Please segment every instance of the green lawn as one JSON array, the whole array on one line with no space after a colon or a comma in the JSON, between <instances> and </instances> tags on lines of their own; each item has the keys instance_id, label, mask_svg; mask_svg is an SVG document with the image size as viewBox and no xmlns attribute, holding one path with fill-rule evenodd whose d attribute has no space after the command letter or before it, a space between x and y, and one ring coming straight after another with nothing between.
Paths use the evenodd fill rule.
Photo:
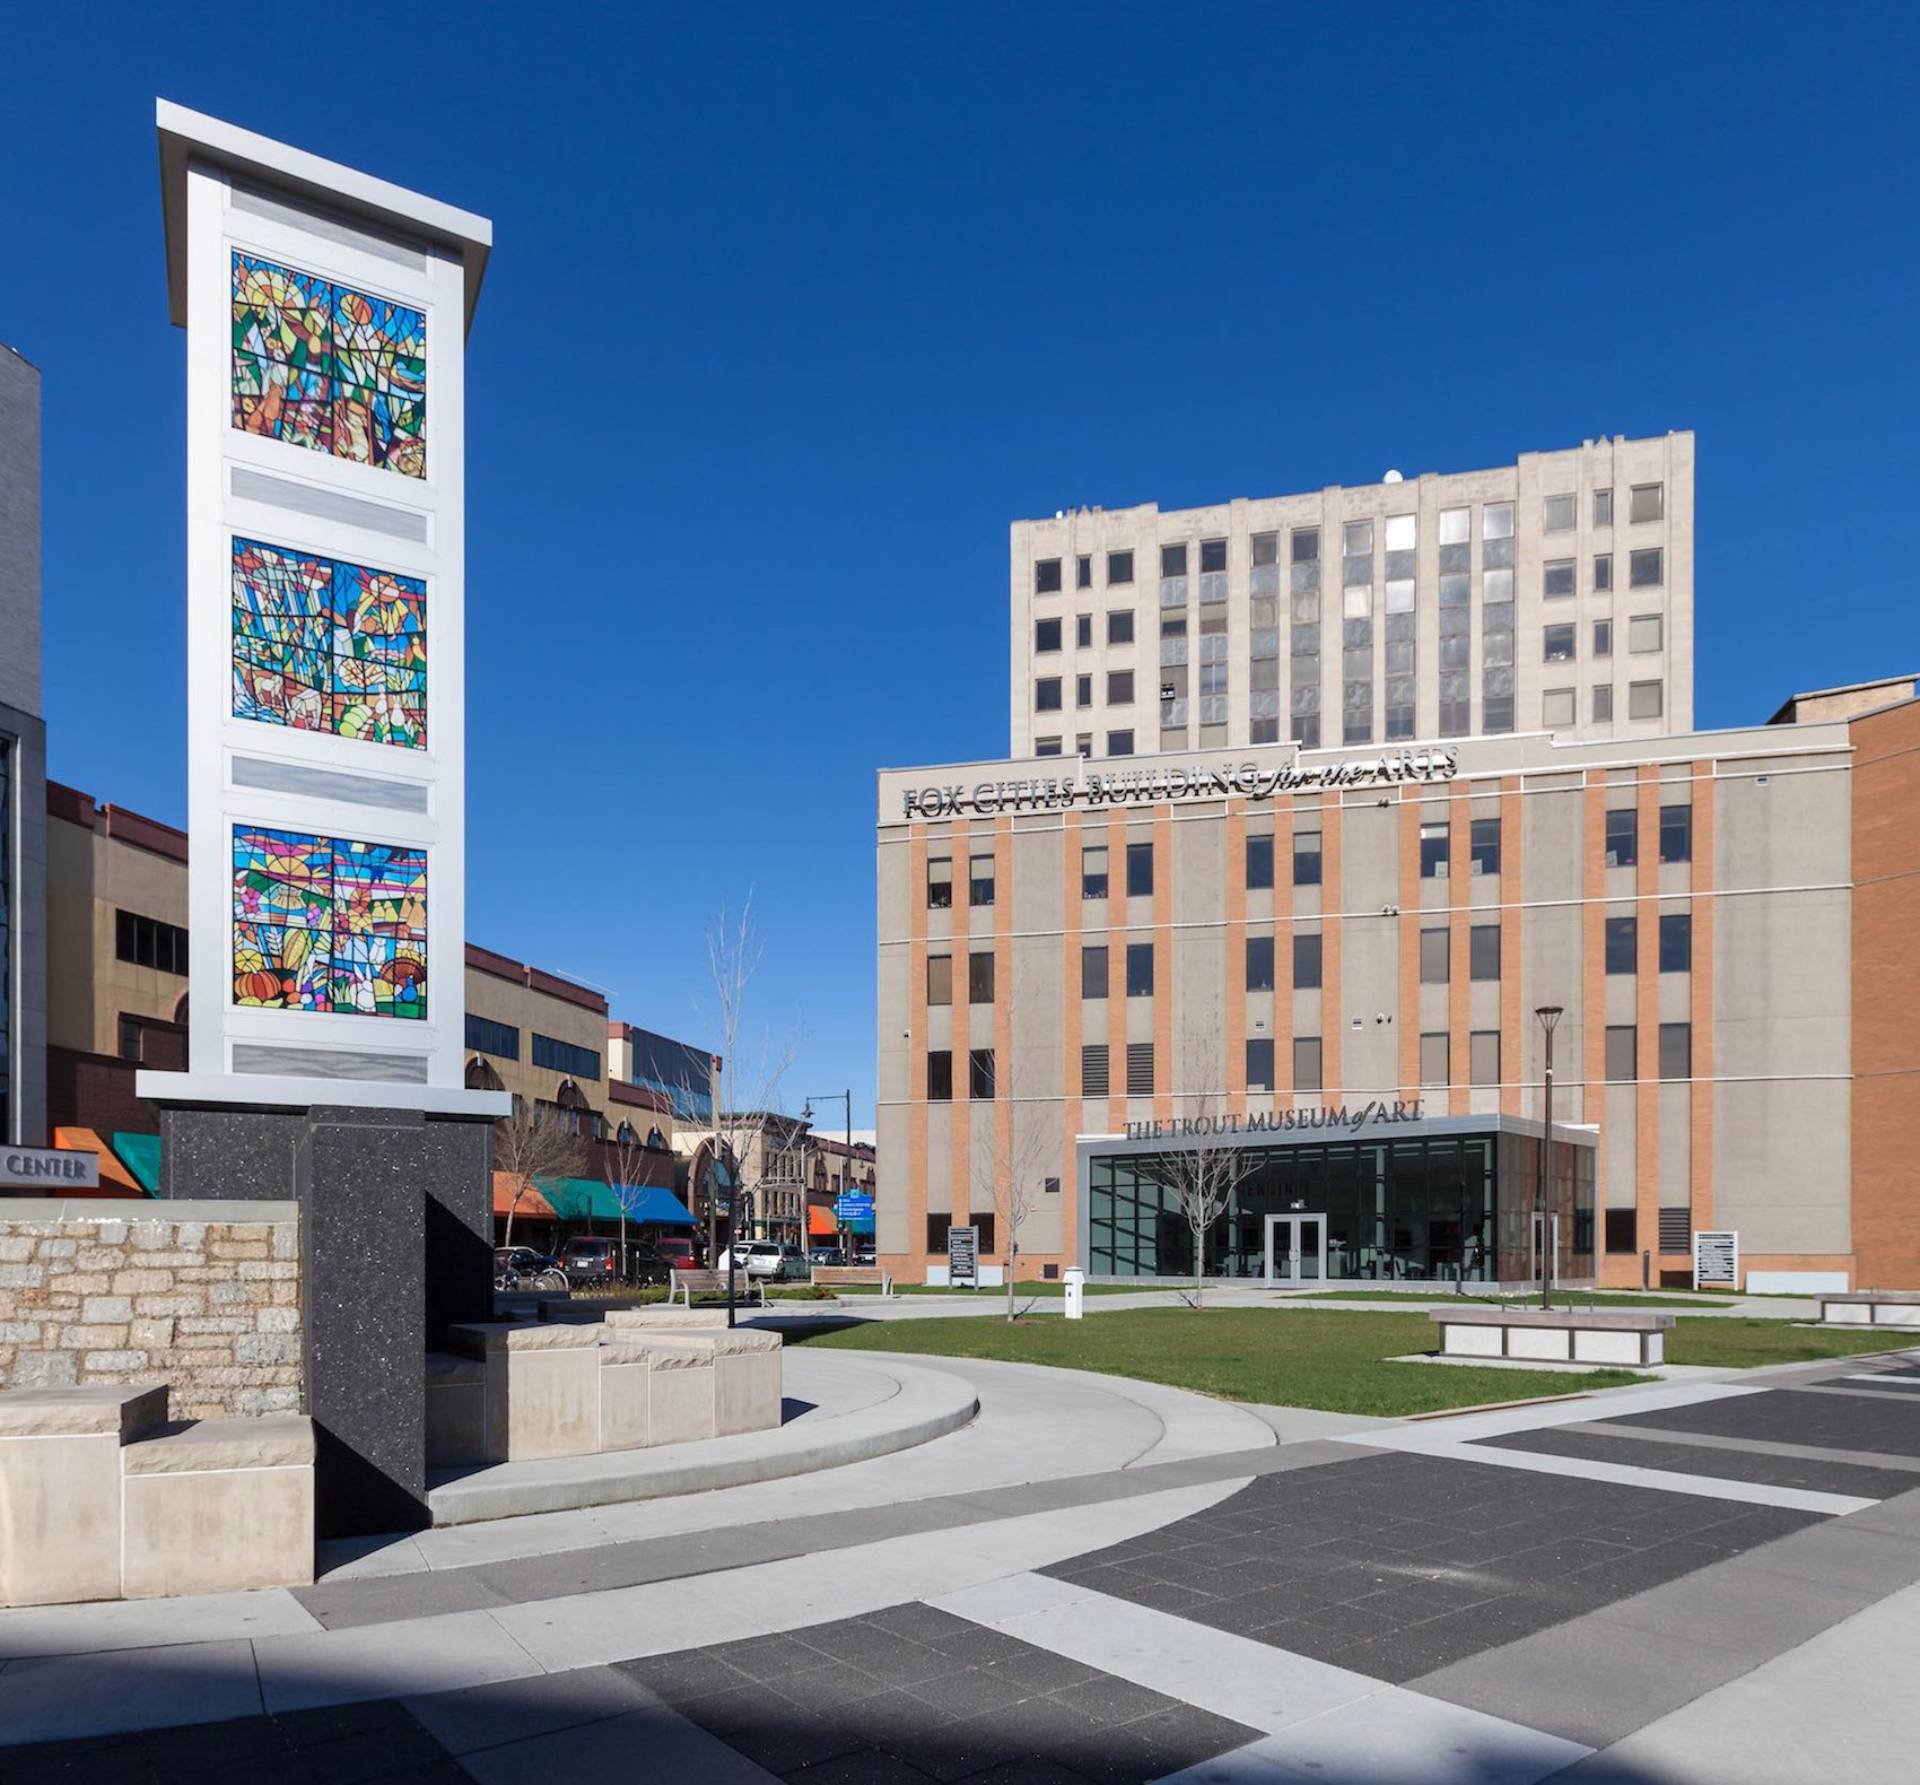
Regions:
<instances>
[{"instance_id":1,"label":"green lawn","mask_svg":"<svg viewBox=\"0 0 1920 1785\"><path fill-rule=\"evenodd\" d=\"M1537 1306L1538 1296L1494 1296L1470 1293L1462 1297L1442 1287L1431 1291L1353 1290L1331 1290L1294 1298L1314 1301L1405 1302L1433 1301L1478 1303L1485 1305ZM1580 1308L1589 1306L1667 1309L1697 1309L1703 1304L1699 1300L1630 1292L1555 1291L1554 1306Z\"/></svg>"},{"instance_id":2,"label":"green lawn","mask_svg":"<svg viewBox=\"0 0 1920 1785\"><path fill-rule=\"evenodd\" d=\"M789 1338L789 1342L840 1348L1011 1360L1083 1369L1157 1382L1232 1400L1359 1414L1394 1416L1612 1387L1648 1379L1626 1371L1530 1372L1461 1366L1418 1367L1388 1360L1434 1349L1436 1328L1426 1314L1292 1309L1175 1307L1108 1312L1075 1324L1054 1316L1011 1323L979 1317L863 1323ZM1914 1345L1915 1335L1798 1328L1776 1320L1678 1319L1667 1339L1670 1363L1740 1368L1870 1354Z\"/></svg>"},{"instance_id":3,"label":"green lawn","mask_svg":"<svg viewBox=\"0 0 1920 1785\"><path fill-rule=\"evenodd\" d=\"M1681 1319L1668 1335L1665 1350L1668 1363L1725 1368L1741 1368L1859 1356L1914 1347L1920 1343L1920 1333L1900 1334L1887 1330L1821 1328L1796 1325L1776 1319Z\"/></svg>"},{"instance_id":4,"label":"green lawn","mask_svg":"<svg viewBox=\"0 0 1920 1785\"><path fill-rule=\"evenodd\" d=\"M1007 1293L1004 1286L976 1290L940 1285L896 1283L893 1290L894 1295L970 1296L980 1300L995 1299L1004 1302ZM1083 1292L1089 1296L1098 1296L1177 1291L1182 1285L1168 1283L1138 1285L1116 1284L1086 1284ZM1035 1297L1061 1297L1064 1293L1064 1284L1054 1281L1023 1281L1016 1285L1015 1296L1020 1302ZM835 1293L842 1295L881 1294L878 1285L846 1285L838 1287Z\"/></svg>"},{"instance_id":5,"label":"green lawn","mask_svg":"<svg viewBox=\"0 0 1920 1785\"><path fill-rule=\"evenodd\" d=\"M1470 1367L1416 1367L1383 1360L1433 1347L1434 1327L1424 1314L1374 1314L1215 1308L1200 1312L1179 1307L1111 1312L1075 1324L1056 1318L1013 1323L976 1317L862 1324L812 1336L804 1342L831 1347L1003 1359L1086 1369L1186 1388L1228 1399L1351 1413L1392 1416L1614 1386L1643 1379L1623 1370L1550 1375Z\"/></svg>"}]
</instances>

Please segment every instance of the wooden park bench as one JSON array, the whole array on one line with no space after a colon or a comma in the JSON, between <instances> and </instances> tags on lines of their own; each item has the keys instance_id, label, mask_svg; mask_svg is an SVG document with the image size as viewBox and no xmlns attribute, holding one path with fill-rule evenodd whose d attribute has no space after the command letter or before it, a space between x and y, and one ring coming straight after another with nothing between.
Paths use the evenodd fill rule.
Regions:
<instances>
[{"instance_id":1,"label":"wooden park bench","mask_svg":"<svg viewBox=\"0 0 1920 1785\"><path fill-rule=\"evenodd\" d=\"M668 1306L673 1305L676 1296L689 1308L693 1294L724 1296L727 1292L728 1276L724 1270L704 1269L680 1269L670 1272ZM754 1300L764 1307L766 1299L763 1279L750 1275L743 1269L736 1269L734 1276L736 1300Z\"/></svg>"},{"instance_id":2,"label":"wooden park bench","mask_svg":"<svg viewBox=\"0 0 1920 1785\"><path fill-rule=\"evenodd\" d=\"M817 1266L812 1269L811 1278L813 1285L821 1287L860 1286L879 1286L883 1297L892 1296L892 1283L889 1275L879 1266Z\"/></svg>"}]
</instances>

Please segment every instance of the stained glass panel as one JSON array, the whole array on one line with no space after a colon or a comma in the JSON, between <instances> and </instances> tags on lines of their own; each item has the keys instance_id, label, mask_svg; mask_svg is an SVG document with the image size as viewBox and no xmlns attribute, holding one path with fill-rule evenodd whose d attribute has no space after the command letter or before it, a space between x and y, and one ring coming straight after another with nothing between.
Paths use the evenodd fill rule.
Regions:
<instances>
[{"instance_id":1,"label":"stained glass panel","mask_svg":"<svg viewBox=\"0 0 1920 1785\"><path fill-rule=\"evenodd\" d=\"M236 827L233 834L233 966L235 1003L242 1008L281 1009L422 1019L426 1016L426 851L421 848L369 843L254 827Z\"/></svg>"},{"instance_id":2,"label":"stained glass panel","mask_svg":"<svg viewBox=\"0 0 1920 1785\"><path fill-rule=\"evenodd\" d=\"M232 547L233 711L236 717L412 748L425 747L426 649L423 580L235 537Z\"/></svg>"},{"instance_id":3,"label":"stained glass panel","mask_svg":"<svg viewBox=\"0 0 1920 1785\"><path fill-rule=\"evenodd\" d=\"M422 311L238 251L232 255L232 420L235 428L419 478L425 477L425 317Z\"/></svg>"}]
</instances>

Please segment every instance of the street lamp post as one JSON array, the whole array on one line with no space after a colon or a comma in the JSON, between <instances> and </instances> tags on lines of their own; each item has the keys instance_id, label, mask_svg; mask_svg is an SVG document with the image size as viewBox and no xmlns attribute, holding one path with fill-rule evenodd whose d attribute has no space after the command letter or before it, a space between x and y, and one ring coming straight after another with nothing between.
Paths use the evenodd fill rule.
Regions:
<instances>
[{"instance_id":1,"label":"street lamp post","mask_svg":"<svg viewBox=\"0 0 1920 1785\"><path fill-rule=\"evenodd\" d=\"M821 1103L838 1100L843 1102L845 1116L846 1156L842 1172L842 1194L850 1194L852 1189L851 1088L839 1093L815 1094ZM816 1096L809 1096L804 1102L803 1119L811 1124ZM839 1229L840 1249L843 1261L846 1255L845 1228L840 1227L836 1216L836 1224Z\"/></svg>"},{"instance_id":2,"label":"street lamp post","mask_svg":"<svg viewBox=\"0 0 1920 1785\"><path fill-rule=\"evenodd\" d=\"M1536 1191L1537 1243L1540 1255L1541 1307L1545 1312L1551 1309L1551 1227L1547 1202L1549 1187L1553 1185L1553 1136L1554 1032L1564 1012L1562 1006L1537 1007L1535 1014L1543 1026L1545 1038L1542 1164Z\"/></svg>"}]
</instances>

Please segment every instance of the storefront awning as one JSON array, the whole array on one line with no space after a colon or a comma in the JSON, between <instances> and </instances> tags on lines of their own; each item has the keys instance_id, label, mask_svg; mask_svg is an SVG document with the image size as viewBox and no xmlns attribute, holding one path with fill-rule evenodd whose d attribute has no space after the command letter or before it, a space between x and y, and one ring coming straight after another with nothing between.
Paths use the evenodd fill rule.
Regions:
<instances>
[{"instance_id":1,"label":"storefront awning","mask_svg":"<svg viewBox=\"0 0 1920 1785\"><path fill-rule=\"evenodd\" d=\"M808 1232L810 1237L831 1239L837 1237L838 1228L832 1209L824 1207L808 1206Z\"/></svg>"},{"instance_id":2,"label":"storefront awning","mask_svg":"<svg viewBox=\"0 0 1920 1785\"><path fill-rule=\"evenodd\" d=\"M629 1224L694 1226L694 1217L672 1192L660 1186L636 1187L618 1194L604 1181L580 1178L542 1180L542 1188L557 1217L564 1221L606 1221L617 1224L622 1216L621 1198L626 1200L625 1218Z\"/></svg>"},{"instance_id":3,"label":"storefront awning","mask_svg":"<svg viewBox=\"0 0 1920 1785\"><path fill-rule=\"evenodd\" d=\"M554 1209L537 1187L525 1186L516 1174L496 1170L492 1175L492 1213L502 1219L511 1213L518 1220L553 1221L556 1217Z\"/></svg>"}]
</instances>

